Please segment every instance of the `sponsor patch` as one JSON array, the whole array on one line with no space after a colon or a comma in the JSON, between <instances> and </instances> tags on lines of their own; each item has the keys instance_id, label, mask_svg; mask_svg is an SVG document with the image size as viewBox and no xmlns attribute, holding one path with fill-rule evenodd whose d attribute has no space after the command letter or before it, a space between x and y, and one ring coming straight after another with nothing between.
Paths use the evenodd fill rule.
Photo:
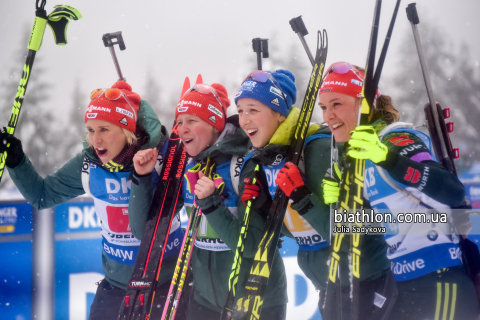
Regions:
<instances>
[{"instance_id":1,"label":"sponsor patch","mask_svg":"<svg viewBox=\"0 0 480 320\"><path fill-rule=\"evenodd\" d=\"M189 105L199 107L199 108L202 107L202 104L195 101L183 100L182 100L178 103L177 107L183 107L183 105Z\"/></svg>"},{"instance_id":2,"label":"sponsor patch","mask_svg":"<svg viewBox=\"0 0 480 320\"><path fill-rule=\"evenodd\" d=\"M283 98L282 92L278 89L275 87L271 86L270 88L270 92L271 92L278 96Z\"/></svg>"},{"instance_id":3,"label":"sponsor patch","mask_svg":"<svg viewBox=\"0 0 480 320\"><path fill-rule=\"evenodd\" d=\"M394 144L400 146L406 146L411 144L415 142L407 136L406 135L402 135L398 137L393 137L389 139L388 140Z\"/></svg>"},{"instance_id":4,"label":"sponsor patch","mask_svg":"<svg viewBox=\"0 0 480 320\"><path fill-rule=\"evenodd\" d=\"M215 116L211 115L213 116L211 116L208 118L212 123L216 124L216 120Z\"/></svg>"},{"instance_id":5,"label":"sponsor patch","mask_svg":"<svg viewBox=\"0 0 480 320\"><path fill-rule=\"evenodd\" d=\"M325 85L335 85L347 87L347 83L346 82L338 81L326 81L322 84Z\"/></svg>"},{"instance_id":6,"label":"sponsor patch","mask_svg":"<svg viewBox=\"0 0 480 320\"><path fill-rule=\"evenodd\" d=\"M92 119L92 118L96 118L97 117L97 113L87 113L87 118Z\"/></svg>"},{"instance_id":7,"label":"sponsor patch","mask_svg":"<svg viewBox=\"0 0 480 320\"><path fill-rule=\"evenodd\" d=\"M256 82L251 80L248 80L243 83L241 88L244 90L248 91L252 91L255 87L256 86Z\"/></svg>"},{"instance_id":8,"label":"sponsor patch","mask_svg":"<svg viewBox=\"0 0 480 320\"><path fill-rule=\"evenodd\" d=\"M104 107L99 107L91 105L87 109L88 112L97 111L101 111L110 113L112 109Z\"/></svg>"},{"instance_id":9,"label":"sponsor patch","mask_svg":"<svg viewBox=\"0 0 480 320\"><path fill-rule=\"evenodd\" d=\"M116 107L116 112L120 113L129 117L133 119L134 116L132 112L129 111L122 108Z\"/></svg>"},{"instance_id":10,"label":"sponsor patch","mask_svg":"<svg viewBox=\"0 0 480 320\"><path fill-rule=\"evenodd\" d=\"M208 109L208 110L212 112L221 118L223 118L222 112L215 107L209 104Z\"/></svg>"},{"instance_id":11,"label":"sponsor patch","mask_svg":"<svg viewBox=\"0 0 480 320\"><path fill-rule=\"evenodd\" d=\"M119 122L124 125L127 126L128 126L128 123L126 118L124 118L126 117L122 118Z\"/></svg>"},{"instance_id":12,"label":"sponsor patch","mask_svg":"<svg viewBox=\"0 0 480 320\"><path fill-rule=\"evenodd\" d=\"M430 230L427 235L427 238L431 241L435 241L438 237L438 232L434 230Z\"/></svg>"},{"instance_id":13,"label":"sponsor patch","mask_svg":"<svg viewBox=\"0 0 480 320\"><path fill-rule=\"evenodd\" d=\"M404 180L407 181L414 183L418 183L420 180L422 176L420 172L417 170L411 167L409 167L405 176L404 175Z\"/></svg>"},{"instance_id":14,"label":"sponsor patch","mask_svg":"<svg viewBox=\"0 0 480 320\"><path fill-rule=\"evenodd\" d=\"M279 102L278 98L275 98L269 102L276 106L279 107Z\"/></svg>"},{"instance_id":15,"label":"sponsor patch","mask_svg":"<svg viewBox=\"0 0 480 320\"><path fill-rule=\"evenodd\" d=\"M186 112L188 109L188 107L178 107L178 112Z\"/></svg>"},{"instance_id":16,"label":"sponsor patch","mask_svg":"<svg viewBox=\"0 0 480 320\"><path fill-rule=\"evenodd\" d=\"M351 79L351 83L352 83L359 86L363 86L363 82L355 79Z\"/></svg>"},{"instance_id":17,"label":"sponsor patch","mask_svg":"<svg viewBox=\"0 0 480 320\"><path fill-rule=\"evenodd\" d=\"M242 93L242 91L240 91L235 94L235 98L240 96Z\"/></svg>"}]
</instances>

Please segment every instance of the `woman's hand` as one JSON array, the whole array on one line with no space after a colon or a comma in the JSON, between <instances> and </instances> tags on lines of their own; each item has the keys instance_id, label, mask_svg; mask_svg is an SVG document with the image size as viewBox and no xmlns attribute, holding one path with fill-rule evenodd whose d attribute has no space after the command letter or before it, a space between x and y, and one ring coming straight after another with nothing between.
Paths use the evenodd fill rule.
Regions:
<instances>
[{"instance_id":1,"label":"woman's hand","mask_svg":"<svg viewBox=\"0 0 480 320\"><path fill-rule=\"evenodd\" d=\"M198 199L202 199L206 198L210 196L214 193L216 188L214 182L206 176L200 170L199 174L199 178L196 185L195 186L195 190L194 192Z\"/></svg>"},{"instance_id":2,"label":"woman's hand","mask_svg":"<svg viewBox=\"0 0 480 320\"><path fill-rule=\"evenodd\" d=\"M375 163L385 161L388 153L388 149L379 139L377 135L372 126L357 126L355 130L351 132L351 138L348 142L350 147L353 147L348 151L348 155L353 158L360 159L369 159Z\"/></svg>"},{"instance_id":3,"label":"woman's hand","mask_svg":"<svg viewBox=\"0 0 480 320\"><path fill-rule=\"evenodd\" d=\"M141 150L134 155L133 160L135 171L138 175L145 175L150 173L154 170L155 166L158 156L158 150L155 148L151 149Z\"/></svg>"}]
</instances>

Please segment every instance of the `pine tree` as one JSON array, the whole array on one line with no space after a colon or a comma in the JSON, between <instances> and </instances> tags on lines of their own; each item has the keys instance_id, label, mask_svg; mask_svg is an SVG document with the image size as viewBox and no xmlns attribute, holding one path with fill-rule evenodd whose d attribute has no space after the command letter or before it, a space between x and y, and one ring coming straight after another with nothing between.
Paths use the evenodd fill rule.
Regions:
<instances>
[{"instance_id":1,"label":"pine tree","mask_svg":"<svg viewBox=\"0 0 480 320\"><path fill-rule=\"evenodd\" d=\"M455 162L459 171L470 166L480 152L480 146L477 142L480 132L476 125L480 119L480 78L478 64L471 57L469 48L465 43L458 48L451 40L445 37L446 33L441 31L439 27L426 19L422 19L419 30L423 48L435 99L440 103L443 108L450 107L452 118L447 120L455 122L455 131L451 134L452 144L460 149L461 157ZM384 93L393 97L395 105L401 114L401 121L411 122L417 125L422 125L425 121L423 107L428 102L428 98L412 32L408 28L408 32L403 35L399 58L396 64L396 70L380 84L380 90ZM388 88L388 92L383 92L384 88Z\"/></svg>"},{"instance_id":2,"label":"pine tree","mask_svg":"<svg viewBox=\"0 0 480 320\"><path fill-rule=\"evenodd\" d=\"M41 55L37 55L35 61L29 81L16 130L14 135L21 140L24 151L28 156L34 165L37 171L41 175L45 175L54 171L61 151L59 147L62 135L59 132L58 123L56 123L51 108L47 103L49 96L49 90L52 86L47 83L43 76L45 71ZM19 81L21 77L26 56L26 50L25 45L28 41L30 34L29 28L25 27L19 42L19 48L12 60L12 66L8 73L8 80L1 82L3 90L2 99L0 107L0 111L3 116L3 126L7 125L9 116L11 112L13 103L18 87ZM2 186L12 186L8 181L2 181Z\"/></svg>"},{"instance_id":3,"label":"pine tree","mask_svg":"<svg viewBox=\"0 0 480 320\"><path fill-rule=\"evenodd\" d=\"M86 130L84 121L84 117L88 102L88 93L81 86L78 77L74 82L72 96L72 104L69 117L68 126L68 135L63 139L62 143L65 147L66 151L65 154L68 155L68 160L82 150L82 141L84 141L86 136Z\"/></svg>"}]
</instances>

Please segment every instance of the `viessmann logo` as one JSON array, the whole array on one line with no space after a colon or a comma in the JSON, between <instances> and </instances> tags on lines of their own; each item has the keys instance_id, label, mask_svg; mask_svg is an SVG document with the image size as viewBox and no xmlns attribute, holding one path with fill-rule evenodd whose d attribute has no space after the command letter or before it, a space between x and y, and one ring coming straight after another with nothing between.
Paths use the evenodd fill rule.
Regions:
<instances>
[{"instance_id":1,"label":"viessmann logo","mask_svg":"<svg viewBox=\"0 0 480 320\"><path fill-rule=\"evenodd\" d=\"M183 100L181 100L177 105L177 107L181 107L180 108L184 106L185 105L189 105L199 107L199 108L202 107L202 104L195 101Z\"/></svg>"},{"instance_id":2,"label":"viessmann logo","mask_svg":"<svg viewBox=\"0 0 480 320\"><path fill-rule=\"evenodd\" d=\"M104 107L99 107L91 105L87 109L88 112L97 111L102 111L110 113L112 109Z\"/></svg>"}]
</instances>

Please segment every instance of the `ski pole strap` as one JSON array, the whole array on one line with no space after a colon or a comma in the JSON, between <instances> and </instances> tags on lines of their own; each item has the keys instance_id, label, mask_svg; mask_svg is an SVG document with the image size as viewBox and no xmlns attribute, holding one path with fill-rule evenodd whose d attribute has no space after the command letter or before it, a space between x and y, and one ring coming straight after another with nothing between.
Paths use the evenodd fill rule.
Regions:
<instances>
[{"instance_id":1,"label":"ski pole strap","mask_svg":"<svg viewBox=\"0 0 480 320\"><path fill-rule=\"evenodd\" d=\"M52 13L49 14L48 19L48 23L53 33L55 41L57 45L65 45L67 42L67 38L66 33L69 22L69 20L77 20L82 17L81 13L75 8L67 5L57 5Z\"/></svg>"}]
</instances>

